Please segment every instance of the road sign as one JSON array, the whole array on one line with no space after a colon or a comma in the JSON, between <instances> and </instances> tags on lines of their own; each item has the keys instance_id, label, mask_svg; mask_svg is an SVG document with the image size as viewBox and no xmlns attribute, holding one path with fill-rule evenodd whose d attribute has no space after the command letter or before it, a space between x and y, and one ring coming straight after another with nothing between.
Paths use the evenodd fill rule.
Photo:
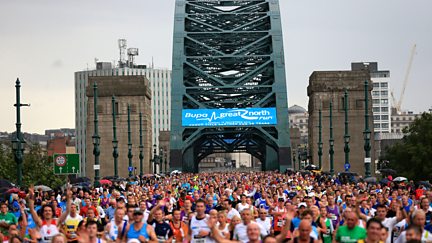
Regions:
<instances>
[{"instance_id":1,"label":"road sign","mask_svg":"<svg viewBox=\"0 0 432 243\"><path fill-rule=\"evenodd\" d=\"M131 172L133 171L133 167L128 167L128 171Z\"/></svg>"},{"instance_id":2,"label":"road sign","mask_svg":"<svg viewBox=\"0 0 432 243\"><path fill-rule=\"evenodd\" d=\"M57 175L75 174L79 174L80 173L80 169L79 154L55 154L53 155L54 167L54 174Z\"/></svg>"},{"instance_id":3,"label":"road sign","mask_svg":"<svg viewBox=\"0 0 432 243\"><path fill-rule=\"evenodd\" d=\"M344 167L347 172L350 168L350 164L349 163L346 163L345 162Z\"/></svg>"}]
</instances>

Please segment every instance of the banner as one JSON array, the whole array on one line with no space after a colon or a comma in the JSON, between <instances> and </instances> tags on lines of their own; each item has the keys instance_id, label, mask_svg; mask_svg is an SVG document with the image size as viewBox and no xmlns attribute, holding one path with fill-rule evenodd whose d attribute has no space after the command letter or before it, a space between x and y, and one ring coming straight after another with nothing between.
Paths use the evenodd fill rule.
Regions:
<instances>
[{"instance_id":1,"label":"banner","mask_svg":"<svg viewBox=\"0 0 432 243\"><path fill-rule=\"evenodd\" d=\"M186 127L209 126L238 126L261 125L272 125L277 124L276 108L241 108L239 109L186 109L182 111L182 126Z\"/></svg>"}]
</instances>

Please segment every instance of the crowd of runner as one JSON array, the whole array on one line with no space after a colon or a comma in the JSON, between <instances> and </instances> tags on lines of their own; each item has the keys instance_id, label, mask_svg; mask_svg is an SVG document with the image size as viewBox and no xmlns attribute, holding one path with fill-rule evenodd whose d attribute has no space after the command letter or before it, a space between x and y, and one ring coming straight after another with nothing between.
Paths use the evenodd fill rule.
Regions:
<instances>
[{"instance_id":1,"label":"crowd of runner","mask_svg":"<svg viewBox=\"0 0 432 243\"><path fill-rule=\"evenodd\" d=\"M69 186L63 191L52 191L46 192L29 188L25 194L12 194L4 201L0 203L0 241L13 243L28 242L60 243L135 242L293 242L379 242L394 243L432 241L432 192L427 188L408 182L403 183L371 184L364 182L341 183L336 177L295 173L284 174L273 172L233 173L220 173L178 174L159 178L153 177L137 181L123 181L103 185L99 188L84 188Z\"/></svg>"}]
</instances>

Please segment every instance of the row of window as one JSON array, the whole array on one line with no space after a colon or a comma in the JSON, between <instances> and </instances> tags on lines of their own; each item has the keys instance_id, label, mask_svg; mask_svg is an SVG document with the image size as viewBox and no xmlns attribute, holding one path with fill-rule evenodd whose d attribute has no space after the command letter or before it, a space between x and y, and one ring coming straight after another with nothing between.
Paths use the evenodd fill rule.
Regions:
<instances>
[{"instance_id":1,"label":"row of window","mask_svg":"<svg viewBox=\"0 0 432 243\"><path fill-rule=\"evenodd\" d=\"M378 112L382 112L385 113L389 112L389 108L387 107L374 107L372 108L374 113Z\"/></svg>"},{"instance_id":2,"label":"row of window","mask_svg":"<svg viewBox=\"0 0 432 243\"><path fill-rule=\"evenodd\" d=\"M389 118L389 116L387 115L380 115L382 116L378 115L374 115L373 118L375 120L388 120Z\"/></svg>"},{"instance_id":3,"label":"row of window","mask_svg":"<svg viewBox=\"0 0 432 243\"><path fill-rule=\"evenodd\" d=\"M374 126L374 128L379 128L388 129L389 128L389 124L387 123L375 123Z\"/></svg>"},{"instance_id":4,"label":"row of window","mask_svg":"<svg viewBox=\"0 0 432 243\"><path fill-rule=\"evenodd\" d=\"M381 88L386 88L388 87L388 83L386 82L380 82L382 83L378 82L374 82L373 85L374 88L383 87Z\"/></svg>"},{"instance_id":5,"label":"row of window","mask_svg":"<svg viewBox=\"0 0 432 243\"><path fill-rule=\"evenodd\" d=\"M388 91L386 90L382 90L384 91L372 91L372 95L375 96L379 96L381 93L381 96L388 96Z\"/></svg>"},{"instance_id":6,"label":"row of window","mask_svg":"<svg viewBox=\"0 0 432 243\"><path fill-rule=\"evenodd\" d=\"M373 104L388 104L388 99L373 99Z\"/></svg>"}]
</instances>

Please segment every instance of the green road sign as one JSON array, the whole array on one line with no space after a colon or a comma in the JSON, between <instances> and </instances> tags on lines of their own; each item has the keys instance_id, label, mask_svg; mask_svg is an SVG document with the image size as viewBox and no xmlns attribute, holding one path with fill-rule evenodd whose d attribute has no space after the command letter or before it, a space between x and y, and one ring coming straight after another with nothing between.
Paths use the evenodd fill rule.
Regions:
<instances>
[{"instance_id":1,"label":"green road sign","mask_svg":"<svg viewBox=\"0 0 432 243\"><path fill-rule=\"evenodd\" d=\"M53 156L54 168L54 174L59 175L72 174L76 174L80 173L80 169L79 154L54 154Z\"/></svg>"}]
</instances>

